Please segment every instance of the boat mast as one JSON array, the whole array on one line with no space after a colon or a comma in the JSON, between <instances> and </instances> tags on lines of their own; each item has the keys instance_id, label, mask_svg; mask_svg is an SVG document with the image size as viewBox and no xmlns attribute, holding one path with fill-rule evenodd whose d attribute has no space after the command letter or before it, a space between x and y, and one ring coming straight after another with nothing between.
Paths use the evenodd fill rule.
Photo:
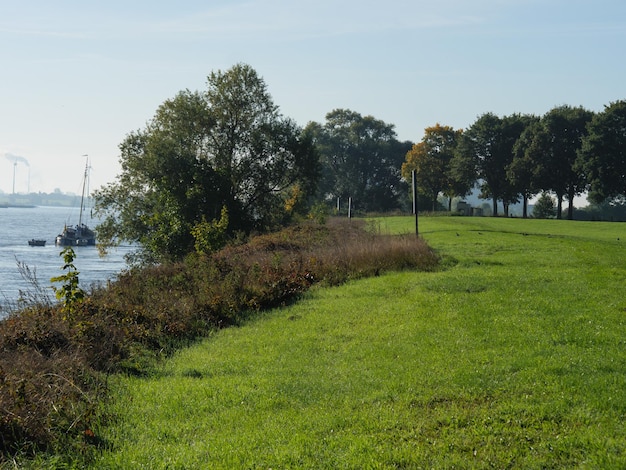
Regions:
<instances>
[{"instance_id":1,"label":"boat mast","mask_svg":"<svg viewBox=\"0 0 626 470\"><path fill-rule=\"evenodd\" d=\"M87 182L88 174L88 158L87 158L86 163L83 182L80 211L79 216L79 227L82 226L82 217L84 209L84 204L85 190ZM87 157L87 155L83 156Z\"/></svg>"}]
</instances>

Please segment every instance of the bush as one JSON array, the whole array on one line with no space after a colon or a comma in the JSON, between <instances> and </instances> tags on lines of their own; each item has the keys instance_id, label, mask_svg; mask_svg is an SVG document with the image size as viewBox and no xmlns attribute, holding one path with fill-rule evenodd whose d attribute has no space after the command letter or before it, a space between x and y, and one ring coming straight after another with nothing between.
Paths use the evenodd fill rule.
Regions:
<instances>
[{"instance_id":1,"label":"bush","mask_svg":"<svg viewBox=\"0 0 626 470\"><path fill-rule=\"evenodd\" d=\"M555 205L555 201L551 195L544 191L541 194L533 208L533 217L546 219L547 218L555 218L557 210Z\"/></svg>"}]
</instances>

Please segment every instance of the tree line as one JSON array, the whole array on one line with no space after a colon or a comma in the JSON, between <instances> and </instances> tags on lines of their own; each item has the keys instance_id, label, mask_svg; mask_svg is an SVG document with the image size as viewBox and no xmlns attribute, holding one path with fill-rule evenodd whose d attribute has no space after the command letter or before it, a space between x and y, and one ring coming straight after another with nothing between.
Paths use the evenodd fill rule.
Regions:
<instances>
[{"instance_id":1,"label":"tree line","mask_svg":"<svg viewBox=\"0 0 626 470\"><path fill-rule=\"evenodd\" d=\"M481 197L493 199L493 215L498 215L498 202L502 202L506 216L510 204L523 202L523 216L527 216L528 200L539 193L553 192L557 199L557 218L561 217L563 200L569 201L567 217L573 219L573 198L588 191L588 199L595 203L622 198L626 191L626 100L609 104L601 113L595 113L581 107L557 106L542 116L516 114L500 117L492 113L484 113L466 130L455 131L452 127L438 125L426 129L424 138L410 150L402 169L404 177L415 169L423 190L434 202L439 193L450 197L467 195L476 184L481 188Z\"/></svg>"},{"instance_id":2,"label":"tree line","mask_svg":"<svg viewBox=\"0 0 626 470\"><path fill-rule=\"evenodd\" d=\"M466 131L438 124L427 129L420 143L399 141L392 124L342 108L329 112L324 123L309 122L304 128L280 114L263 80L250 65L238 64L225 71L214 71L208 77L205 92L184 90L162 104L145 128L129 133L119 147L122 172L115 181L95 191L96 210L103 222L97 227L99 240L105 245L124 240L140 244L142 261L159 262L180 259L190 253L207 253L219 248L230 238L273 229L351 197L357 209L364 212L383 212L407 208L411 171L416 170L420 199L433 208L439 195L464 197L479 183L483 197L493 199L495 216L499 200L505 207L522 199L526 214L527 200L545 190L557 194L559 216L562 202L588 191L591 201L605 201L625 195L626 101L613 102L601 113L560 105L541 117L515 114L501 118L489 112L479 117Z\"/></svg>"}]
</instances>

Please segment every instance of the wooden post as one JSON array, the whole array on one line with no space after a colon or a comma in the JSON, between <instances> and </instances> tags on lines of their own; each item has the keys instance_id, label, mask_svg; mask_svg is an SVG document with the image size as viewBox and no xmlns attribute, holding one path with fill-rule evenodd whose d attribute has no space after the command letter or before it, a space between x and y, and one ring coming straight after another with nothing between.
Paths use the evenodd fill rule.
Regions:
<instances>
[{"instance_id":1,"label":"wooden post","mask_svg":"<svg viewBox=\"0 0 626 470\"><path fill-rule=\"evenodd\" d=\"M416 172L414 169L412 172L412 182L413 204L413 211L415 215L415 230L416 236L419 236L418 221L418 214L417 191Z\"/></svg>"}]
</instances>

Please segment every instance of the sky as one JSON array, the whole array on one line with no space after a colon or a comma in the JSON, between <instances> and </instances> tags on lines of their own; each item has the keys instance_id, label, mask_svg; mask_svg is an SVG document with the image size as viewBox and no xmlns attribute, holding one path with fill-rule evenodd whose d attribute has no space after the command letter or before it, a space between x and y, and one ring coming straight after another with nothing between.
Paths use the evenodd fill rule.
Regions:
<instances>
[{"instance_id":1,"label":"sky","mask_svg":"<svg viewBox=\"0 0 626 470\"><path fill-rule=\"evenodd\" d=\"M159 105L182 90L206 90L206 78L212 71L225 70L240 62L250 65L263 78L280 112L304 127L309 121L324 122L326 113L341 107L393 124L399 140L420 141L426 128L437 123L465 129L487 111L503 116L515 113L542 115L558 105L582 106L597 113L613 101L626 99L626 4L625 0L187 0L30 1L23 2L0 0L0 191L9 192L80 192L85 165L89 160L91 189L114 182L120 171L118 146L129 133L146 127Z\"/></svg>"}]
</instances>

